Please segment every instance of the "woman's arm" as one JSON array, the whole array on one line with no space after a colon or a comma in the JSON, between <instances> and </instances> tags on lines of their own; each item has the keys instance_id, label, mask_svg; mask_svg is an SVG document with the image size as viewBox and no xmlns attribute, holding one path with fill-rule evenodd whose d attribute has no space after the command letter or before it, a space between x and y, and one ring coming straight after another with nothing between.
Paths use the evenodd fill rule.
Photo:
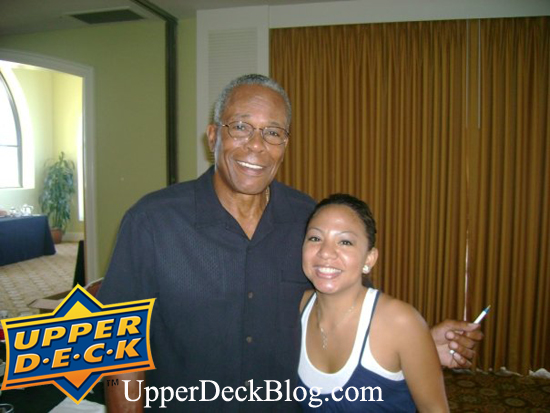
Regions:
<instances>
[{"instance_id":1,"label":"woman's arm","mask_svg":"<svg viewBox=\"0 0 550 413\"><path fill-rule=\"evenodd\" d=\"M398 300L391 300L389 311L394 314L393 319L395 323L393 327L397 334L397 351L404 376L417 408L421 412L449 412L445 389L443 375L437 351L430 331L425 321L413 307Z\"/></svg>"}]
</instances>

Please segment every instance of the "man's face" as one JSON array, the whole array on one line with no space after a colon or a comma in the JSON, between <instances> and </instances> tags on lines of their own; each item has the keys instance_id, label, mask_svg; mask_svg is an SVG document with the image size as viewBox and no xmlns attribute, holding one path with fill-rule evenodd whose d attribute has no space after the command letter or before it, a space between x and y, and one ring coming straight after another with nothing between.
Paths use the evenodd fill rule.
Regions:
<instances>
[{"instance_id":1,"label":"man's face","mask_svg":"<svg viewBox=\"0 0 550 413\"><path fill-rule=\"evenodd\" d=\"M286 143L279 145L272 145L264 141L259 130L255 130L253 136L246 142L240 142L232 138L228 133L227 128L210 124L207 130L209 147L214 152L217 183L216 189L236 193L253 195L262 193L274 178L283 159L286 147ZM236 88L229 98L224 112L221 117L221 124L227 124L237 121L247 122L257 129L272 126L287 128L287 121L284 100L280 95L271 89L258 85L243 85Z\"/></svg>"}]
</instances>

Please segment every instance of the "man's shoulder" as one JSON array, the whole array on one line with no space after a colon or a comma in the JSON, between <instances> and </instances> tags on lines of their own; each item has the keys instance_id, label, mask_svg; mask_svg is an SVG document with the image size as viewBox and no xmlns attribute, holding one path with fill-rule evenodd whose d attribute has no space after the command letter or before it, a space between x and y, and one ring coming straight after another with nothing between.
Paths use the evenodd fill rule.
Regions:
<instances>
[{"instance_id":1,"label":"man's shoulder","mask_svg":"<svg viewBox=\"0 0 550 413\"><path fill-rule=\"evenodd\" d=\"M129 211L134 214L142 212L160 212L165 208L169 208L176 205L181 209L181 207L189 207L194 205L195 191L195 184L196 180L193 180L175 184L149 193L145 195L132 206Z\"/></svg>"}]
</instances>

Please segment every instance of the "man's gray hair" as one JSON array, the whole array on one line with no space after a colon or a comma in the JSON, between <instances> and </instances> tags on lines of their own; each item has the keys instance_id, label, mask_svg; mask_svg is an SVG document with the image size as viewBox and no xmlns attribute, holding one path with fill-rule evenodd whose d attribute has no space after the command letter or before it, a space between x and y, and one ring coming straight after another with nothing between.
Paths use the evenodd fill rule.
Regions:
<instances>
[{"instance_id":1,"label":"man's gray hair","mask_svg":"<svg viewBox=\"0 0 550 413\"><path fill-rule=\"evenodd\" d=\"M215 124L221 124L221 117L225 110L228 100L235 88L242 85L260 85L271 89L279 94L283 98L286 107L287 127L289 127L291 120L291 104L287 94L283 88L274 80L266 76L258 74L248 74L239 77L233 80L223 89L214 106L214 112L213 119Z\"/></svg>"}]
</instances>

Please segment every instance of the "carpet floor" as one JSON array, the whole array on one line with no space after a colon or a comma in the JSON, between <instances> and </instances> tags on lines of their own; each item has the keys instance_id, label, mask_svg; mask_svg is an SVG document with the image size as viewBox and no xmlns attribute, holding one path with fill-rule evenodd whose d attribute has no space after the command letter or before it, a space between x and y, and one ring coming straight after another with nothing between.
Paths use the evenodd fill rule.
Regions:
<instances>
[{"instance_id":1,"label":"carpet floor","mask_svg":"<svg viewBox=\"0 0 550 413\"><path fill-rule=\"evenodd\" d=\"M479 412L496 413L507 412L550 413L550 379L497 373L478 372L474 374L469 371L445 370L445 385L451 411L460 413Z\"/></svg>"},{"instance_id":2,"label":"carpet floor","mask_svg":"<svg viewBox=\"0 0 550 413\"><path fill-rule=\"evenodd\" d=\"M8 265L0 266L0 318L9 318L37 314L38 310L28 307L34 300L72 289L74 277L78 244L74 242L64 242L56 245L56 254L51 256L45 256Z\"/></svg>"}]
</instances>

